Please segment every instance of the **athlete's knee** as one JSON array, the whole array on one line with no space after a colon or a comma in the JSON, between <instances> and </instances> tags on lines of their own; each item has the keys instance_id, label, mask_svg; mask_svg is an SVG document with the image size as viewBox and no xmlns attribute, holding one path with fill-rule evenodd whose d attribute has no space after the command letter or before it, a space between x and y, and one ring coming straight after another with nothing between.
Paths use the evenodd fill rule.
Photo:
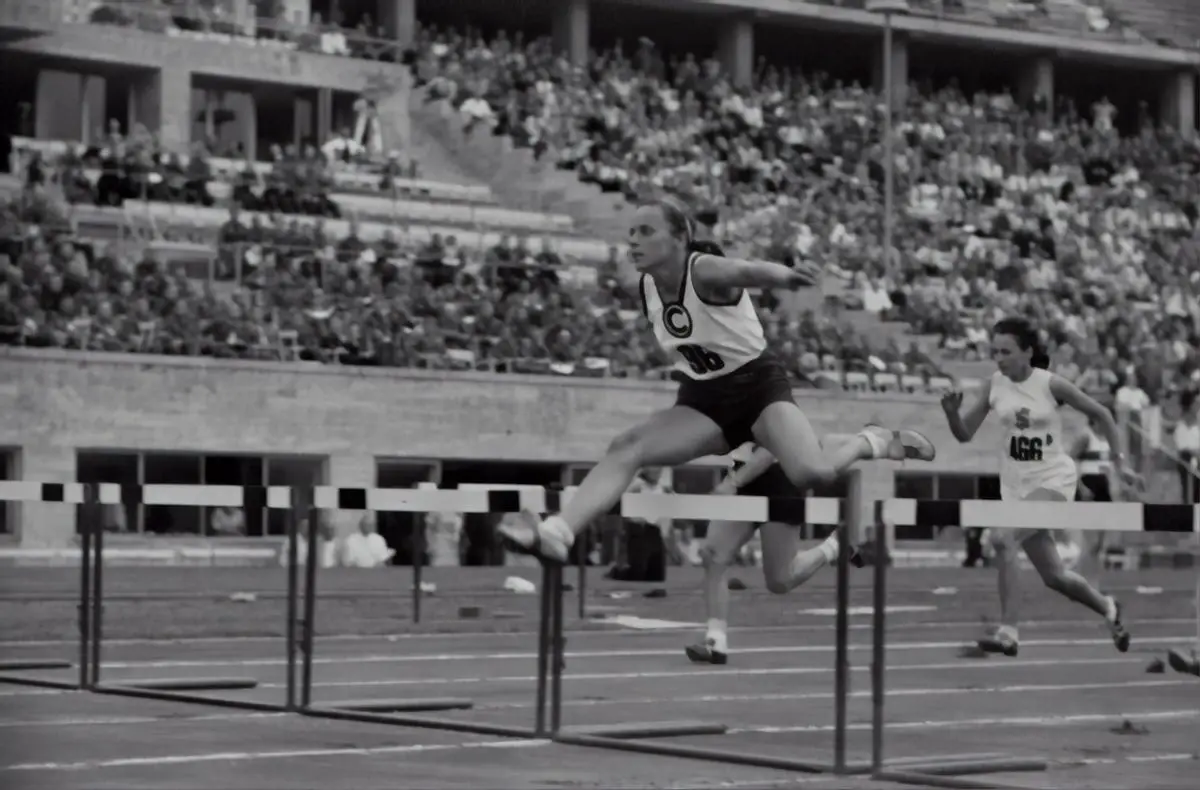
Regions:
<instances>
[{"instance_id":1,"label":"athlete's knee","mask_svg":"<svg viewBox=\"0 0 1200 790\"><path fill-rule=\"evenodd\" d=\"M734 557L731 552L723 550L715 546L706 544L700 548L698 553L702 567L707 570L716 570L723 571L732 565Z\"/></svg>"}]
</instances>

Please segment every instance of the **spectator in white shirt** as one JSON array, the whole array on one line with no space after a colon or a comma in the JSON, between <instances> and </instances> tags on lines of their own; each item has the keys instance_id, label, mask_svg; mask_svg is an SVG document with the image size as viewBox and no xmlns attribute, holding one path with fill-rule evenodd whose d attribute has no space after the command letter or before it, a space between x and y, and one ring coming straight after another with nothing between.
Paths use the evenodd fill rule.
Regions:
<instances>
[{"instance_id":1,"label":"spectator in white shirt","mask_svg":"<svg viewBox=\"0 0 1200 790\"><path fill-rule=\"evenodd\" d=\"M1200 503L1200 439L1200 407L1193 396L1185 406L1185 413L1178 422L1174 430L1173 439L1176 450L1183 464L1180 468L1181 484L1185 502ZM1189 488L1191 496L1188 498Z\"/></svg>"},{"instance_id":2,"label":"spectator in white shirt","mask_svg":"<svg viewBox=\"0 0 1200 790\"><path fill-rule=\"evenodd\" d=\"M373 513L366 513L360 520L358 533L352 534L345 538L342 557L344 567L373 568L386 565L394 554L393 550L388 547L383 537L378 534Z\"/></svg>"},{"instance_id":3,"label":"spectator in white shirt","mask_svg":"<svg viewBox=\"0 0 1200 790\"><path fill-rule=\"evenodd\" d=\"M328 523L322 523L319 532L320 567L325 569L338 566L339 557L339 547L333 527ZM304 565L307 561L308 551L308 522L306 518L298 525L297 546L297 560L300 565ZM286 540L281 544L279 559L280 565L286 566L288 561L288 549Z\"/></svg>"}]
</instances>

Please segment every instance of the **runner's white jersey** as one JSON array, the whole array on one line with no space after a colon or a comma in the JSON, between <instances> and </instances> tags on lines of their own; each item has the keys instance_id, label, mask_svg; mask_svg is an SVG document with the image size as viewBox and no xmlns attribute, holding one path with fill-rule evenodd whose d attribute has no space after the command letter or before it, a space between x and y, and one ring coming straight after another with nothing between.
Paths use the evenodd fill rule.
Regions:
<instances>
[{"instance_id":1,"label":"runner's white jersey","mask_svg":"<svg viewBox=\"0 0 1200 790\"><path fill-rule=\"evenodd\" d=\"M1022 483L1059 472L1075 475L1075 465L1066 446L1058 403L1050 389L1053 374L1044 369L1035 369L1025 381L1015 382L997 371L992 377L989 403L991 410L1000 418L1005 434L1002 450L1001 485L1022 488Z\"/></svg>"},{"instance_id":2,"label":"runner's white jersey","mask_svg":"<svg viewBox=\"0 0 1200 790\"><path fill-rule=\"evenodd\" d=\"M676 300L664 302L651 275L642 274L640 285L644 313L651 323L657 342L673 356L674 367L689 378L696 380L715 379L729 374L761 356L767 347L764 331L750 296L744 288L740 290L736 300L726 303L709 303L700 298L692 283L692 271L695 260L703 253L695 252L689 254Z\"/></svg>"}]
</instances>

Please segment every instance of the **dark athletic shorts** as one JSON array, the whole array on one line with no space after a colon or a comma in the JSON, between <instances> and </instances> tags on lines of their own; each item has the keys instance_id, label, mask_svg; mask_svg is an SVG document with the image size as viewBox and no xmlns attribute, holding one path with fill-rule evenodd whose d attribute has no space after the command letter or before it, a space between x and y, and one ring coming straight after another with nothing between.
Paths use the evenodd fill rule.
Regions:
<instances>
[{"instance_id":1,"label":"dark athletic shorts","mask_svg":"<svg viewBox=\"0 0 1200 790\"><path fill-rule=\"evenodd\" d=\"M779 464L775 463L757 478L738 490L738 495L749 496L758 496L774 498L802 498L806 496L805 492L795 486L787 476ZM786 520L777 522L791 525L798 526L803 522Z\"/></svg>"},{"instance_id":2,"label":"dark athletic shorts","mask_svg":"<svg viewBox=\"0 0 1200 790\"><path fill-rule=\"evenodd\" d=\"M676 405L689 407L709 417L721 428L730 452L748 441L753 441L752 426L766 407L775 402L794 403L791 383L784 367L773 355L765 354L730 374L716 379L700 381L685 378L679 386Z\"/></svg>"},{"instance_id":3,"label":"dark athletic shorts","mask_svg":"<svg viewBox=\"0 0 1200 790\"><path fill-rule=\"evenodd\" d=\"M1093 496L1093 501L1100 502L1112 502L1113 500L1108 476L1103 474L1086 474L1080 476L1080 483L1088 488L1091 492ZM1077 492L1076 500L1081 499L1080 493Z\"/></svg>"}]
</instances>

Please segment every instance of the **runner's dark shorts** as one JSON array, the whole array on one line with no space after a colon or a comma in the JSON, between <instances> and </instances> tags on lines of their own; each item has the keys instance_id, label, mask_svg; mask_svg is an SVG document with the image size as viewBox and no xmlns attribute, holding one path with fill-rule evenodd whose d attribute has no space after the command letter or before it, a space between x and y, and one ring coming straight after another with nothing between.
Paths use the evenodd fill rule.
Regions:
<instances>
[{"instance_id":1,"label":"runner's dark shorts","mask_svg":"<svg viewBox=\"0 0 1200 790\"><path fill-rule=\"evenodd\" d=\"M806 496L805 492L795 486L787 476L779 464L775 463L757 478L738 490L738 495L749 496L759 496L777 498L802 498ZM796 526L800 526L803 522L790 520L777 522Z\"/></svg>"},{"instance_id":2,"label":"runner's dark shorts","mask_svg":"<svg viewBox=\"0 0 1200 790\"><path fill-rule=\"evenodd\" d=\"M709 417L721 428L730 451L753 439L752 427L764 409L774 402L794 403L791 383L785 369L776 357L767 353L728 375L716 379L700 381L685 378L679 387L676 405L689 407Z\"/></svg>"},{"instance_id":3,"label":"runner's dark shorts","mask_svg":"<svg viewBox=\"0 0 1200 790\"><path fill-rule=\"evenodd\" d=\"M1085 474L1080 476L1080 483L1090 489L1093 496L1093 501L1098 502L1113 502L1109 478L1106 474ZM1076 500L1082 499L1081 493L1077 492Z\"/></svg>"}]
</instances>

